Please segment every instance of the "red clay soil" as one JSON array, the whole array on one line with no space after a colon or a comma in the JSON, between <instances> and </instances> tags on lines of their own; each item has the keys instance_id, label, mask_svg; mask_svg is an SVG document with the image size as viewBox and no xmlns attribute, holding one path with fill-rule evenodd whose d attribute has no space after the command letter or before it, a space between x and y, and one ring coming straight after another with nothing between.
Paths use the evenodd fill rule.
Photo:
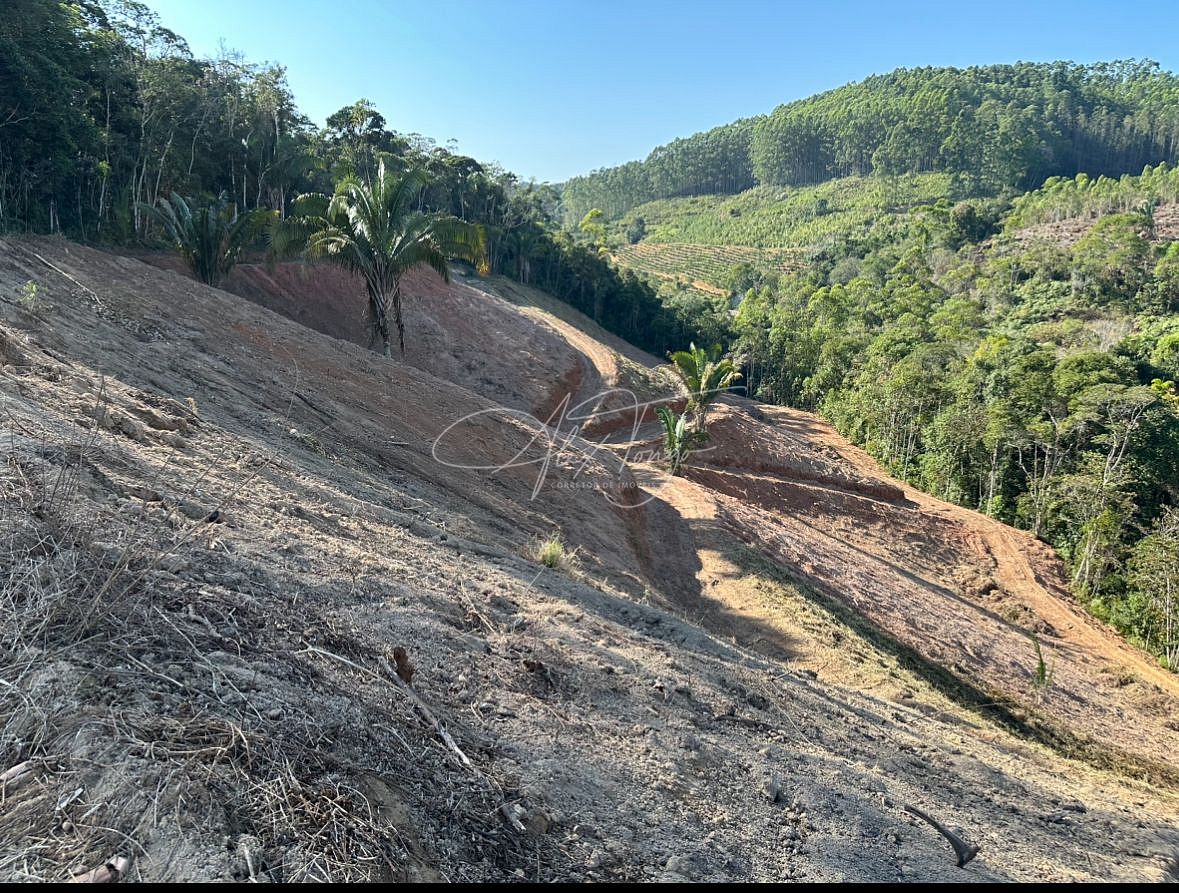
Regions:
<instances>
[{"instance_id":1,"label":"red clay soil","mask_svg":"<svg viewBox=\"0 0 1179 893\"><path fill-rule=\"evenodd\" d=\"M508 408L524 410L545 421L564 403L589 415L605 411L593 397L617 384L621 356L643 369L657 361L583 319L578 320L593 336L553 314L555 301L542 293L498 277L482 279L456 271L449 285L430 270L413 270L404 277L402 285L406 333L405 355L397 358L439 378L459 384ZM291 262L272 265L253 263L237 265L225 283L224 288L317 331L368 348L373 347L365 289L358 278L333 265ZM183 273L183 265L171 254L146 254L140 258L164 269ZM646 380L638 387L644 398L661 395L667 386Z\"/></svg>"},{"instance_id":2,"label":"red clay soil","mask_svg":"<svg viewBox=\"0 0 1179 893\"><path fill-rule=\"evenodd\" d=\"M654 425L603 444L531 419L568 401L617 410L625 397L597 398L602 388L625 387L644 400L676 396L653 362L550 299L500 280L442 284L428 274L407 281L407 358L385 359L368 350L360 287L332 268L243 266L222 291L129 258L44 238L0 240L0 394L8 459L0 468L0 545L23 570L0 604L0 739L12 761L37 758L37 783L5 792L0 831L20 845L0 854L0 877L64 877L130 849L143 880L334 878L496 880L1121 880L1173 877L1178 681L1075 605L1051 550L1027 535L904 487L814 415L732 399L715 411L712 449L676 479L634 449L655 436ZM378 663L392 646L407 646L418 668L412 688L445 724L470 762L464 764ZM901 808L918 803L983 843L983 856L960 872L942 839ZM70 568L98 568L120 583L97 591L96 612L51 599ZM535 544L558 532L567 548L554 569L537 560ZM1042 640L1051 684L1036 687L1032 631ZM55 639L57 615L83 625L86 635ZM75 482L62 499L37 495L64 475ZM21 301L26 281L40 284L35 302Z\"/></svg>"},{"instance_id":3,"label":"red clay soil","mask_svg":"<svg viewBox=\"0 0 1179 893\"><path fill-rule=\"evenodd\" d=\"M398 476L452 493L471 489L473 504L492 514L472 521L468 505L449 522L452 530L472 534L483 525L509 533L518 548L559 528L597 558L604 572L633 578L633 560L626 550L628 515L604 496L625 487L631 476L609 451L550 449L550 432L531 415L547 399L559 372L583 361L553 327L537 326L525 310L461 284L447 286L428 276L412 276L407 287L407 362L390 362L355 343L367 342L361 317L351 313L340 323L334 310L349 304L363 312L355 284L331 267L247 267L234 271L234 286L267 300L285 283L293 289L282 307L328 330L335 324L353 337L306 348L304 325L286 322L262 307L129 259L47 241L68 262L84 263L86 280L102 284L107 324L58 322L49 337L68 348L71 357L111 376L205 403L219 404L243 432L265 418L281 426L289 418L292 435L311 437L328 454L359 455ZM188 369L168 344L181 337L196 347ZM38 263L18 248L10 257L23 262L31 279ZM452 370L454 380L437 377L432 370ZM512 345L512 351L494 350L493 345Z\"/></svg>"},{"instance_id":4,"label":"red clay soil","mask_svg":"<svg viewBox=\"0 0 1179 893\"><path fill-rule=\"evenodd\" d=\"M1068 593L1064 569L1048 547L1023 532L916 491L888 477L867 454L851 445L826 422L811 414L734 399L712 410L710 445L684 480L660 481L657 496L678 509L684 499L710 503L710 514L734 535L780 565L789 575L848 606L896 642L952 675L983 701L995 701L1051 734L1073 739L1080 753L1090 741L1129 760L1179 773L1179 758L1168 743L1179 728L1179 680L1084 611ZM622 359L643 370L635 389L640 400L669 400L671 385L646 369L656 361L624 344L564 305L558 320L552 298L505 279L442 282L431 272L414 272L405 283L407 363L568 432L580 424L562 415L575 408L595 417L582 431L592 439L629 431L650 418L650 406L638 415L627 398L596 399L604 390L619 385ZM353 278L333 267L284 264L274 268L247 264L235 270L226 288L323 332L367 346L363 290ZM688 591L660 539L679 542L683 519L648 529L658 512L620 510L627 536L616 526L598 530L591 521L574 541L617 568L629 564L618 548L636 549L639 566L670 594ZM1030 634L1039 636L1052 679L1046 691L1033 685L1036 657ZM722 625L726 634L764 637L764 625L754 609L755 624ZM610 463L609 451L590 448L594 460ZM174 267L176 261L158 255L152 262Z\"/></svg>"},{"instance_id":5,"label":"red clay soil","mask_svg":"<svg viewBox=\"0 0 1179 893\"><path fill-rule=\"evenodd\" d=\"M874 460L817 417L779 406L722 406L712 427L716 450L693 469L670 501L686 499L707 502L718 523L787 570L789 574L844 604L925 661L948 670L981 700L1016 707L1018 716L1074 742L1080 752L1088 742L1174 775L1179 766L1172 744L1179 727L1179 679L1086 612L1069 594L1064 568L1051 549L1028 534L903 485L885 475ZM1037 661L1031 635L1038 636L1051 678L1046 688L1034 684Z\"/></svg>"}]
</instances>

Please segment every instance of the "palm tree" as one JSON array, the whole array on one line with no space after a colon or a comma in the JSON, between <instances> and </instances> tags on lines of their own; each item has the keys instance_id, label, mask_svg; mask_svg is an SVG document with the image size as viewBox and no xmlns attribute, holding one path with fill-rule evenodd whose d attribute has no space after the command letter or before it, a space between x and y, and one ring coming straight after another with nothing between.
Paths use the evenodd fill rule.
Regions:
<instances>
[{"instance_id":1,"label":"palm tree","mask_svg":"<svg viewBox=\"0 0 1179 893\"><path fill-rule=\"evenodd\" d=\"M668 355L675 369L688 391L688 397L684 414L694 416L697 430L704 431L708 407L724 392L741 380L741 375L732 359L721 357L722 349L719 344L707 349L698 347L693 343L687 351L676 351Z\"/></svg>"},{"instance_id":2,"label":"palm tree","mask_svg":"<svg viewBox=\"0 0 1179 893\"><path fill-rule=\"evenodd\" d=\"M156 206L139 205L159 224L196 277L206 284L217 287L237 262L243 250L253 243L268 220L276 216L276 212L260 210L239 214L223 193L214 201L194 210L191 201L173 192L168 200L160 198Z\"/></svg>"},{"instance_id":3,"label":"palm tree","mask_svg":"<svg viewBox=\"0 0 1179 893\"><path fill-rule=\"evenodd\" d=\"M401 276L421 264L434 269L444 281L449 281L449 258L471 261L484 273L487 268L485 235L482 228L447 215L422 213L416 203L428 180L424 171L409 171L399 175L387 171L382 159L375 181L369 184L351 176L339 182L332 196L314 193L296 198L291 217L271 227L271 252L279 257L301 251L311 258L322 258L340 265L364 279L374 331L381 338L384 356L390 356L389 316L391 311L397 328L400 351L404 355L404 326L402 314Z\"/></svg>"}]
</instances>

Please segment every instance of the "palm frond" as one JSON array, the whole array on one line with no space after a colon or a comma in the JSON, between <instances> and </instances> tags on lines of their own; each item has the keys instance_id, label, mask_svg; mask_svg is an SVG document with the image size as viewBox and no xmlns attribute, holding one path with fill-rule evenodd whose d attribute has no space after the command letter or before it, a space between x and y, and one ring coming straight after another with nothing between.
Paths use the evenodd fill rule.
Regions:
<instances>
[{"instance_id":1,"label":"palm frond","mask_svg":"<svg viewBox=\"0 0 1179 893\"><path fill-rule=\"evenodd\" d=\"M166 200L161 198L155 206L140 205L159 226L198 279L216 287L237 263L243 251L258 239L268 221L277 216L275 212L259 210L238 214L235 206L229 203L224 194L194 211L192 202L174 192Z\"/></svg>"},{"instance_id":2,"label":"palm frond","mask_svg":"<svg viewBox=\"0 0 1179 893\"><path fill-rule=\"evenodd\" d=\"M400 281L405 272L419 266L427 266L448 282L450 259L461 259L475 264L483 273L488 269L486 235L482 228L445 215L424 214L416 208L417 200L429 178L422 170L391 173L382 158L375 180L369 184L351 175L338 183L331 196L317 194L301 195L294 200L289 218L272 223L268 236L272 257L283 257L298 253L337 264L364 279L373 323L388 346L389 333L386 324L390 309L398 327L399 340L403 340Z\"/></svg>"}]
</instances>

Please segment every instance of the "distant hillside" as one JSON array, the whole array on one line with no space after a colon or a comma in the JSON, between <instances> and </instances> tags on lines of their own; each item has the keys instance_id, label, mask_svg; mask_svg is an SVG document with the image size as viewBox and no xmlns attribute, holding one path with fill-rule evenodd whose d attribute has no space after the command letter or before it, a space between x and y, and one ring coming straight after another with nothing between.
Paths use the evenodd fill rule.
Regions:
<instances>
[{"instance_id":1,"label":"distant hillside","mask_svg":"<svg viewBox=\"0 0 1179 893\"><path fill-rule=\"evenodd\" d=\"M848 177L800 187L758 186L735 195L705 195L656 200L639 206L605 225L604 236L609 257L624 274L634 273L657 290L664 307L683 320L709 343L727 340L732 301L751 289L805 268L814 252L869 237L881 221L902 217L914 209L941 203L948 208L959 194L951 175L938 172L897 176ZM984 200L977 206L994 205L996 200Z\"/></svg>"},{"instance_id":2,"label":"distant hillside","mask_svg":"<svg viewBox=\"0 0 1179 893\"><path fill-rule=\"evenodd\" d=\"M944 174L922 174L899 177L849 177L804 187L757 187L735 195L711 195L659 200L641 205L626 214L615 228L621 241L635 220L642 219L644 232L642 244L687 242L721 246L748 246L765 249L803 248L813 246L834 235L841 235L864 228L881 215L952 197L951 177Z\"/></svg>"},{"instance_id":3,"label":"distant hillside","mask_svg":"<svg viewBox=\"0 0 1179 893\"><path fill-rule=\"evenodd\" d=\"M650 279L669 305L696 312L697 328L744 359L749 391L764 401L819 411L896 475L925 491L1029 530L1054 546L1071 567L1073 591L1094 611L1174 667L1179 666L1179 643L1170 632L1179 614L1157 582L1179 571L1179 478L1172 457L1179 443L1179 169L1162 162L1135 175L1052 177L1030 192L970 198L959 177L945 172L847 177L804 186L758 186L735 195L690 196L646 202L604 227L612 262ZM1172 555L1165 574L1155 567L1160 555Z\"/></svg>"},{"instance_id":4,"label":"distant hillside","mask_svg":"<svg viewBox=\"0 0 1179 893\"><path fill-rule=\"evenodd\" d=\"M749 385L761 399L818 410L895 474L928 492L1024 528L1055 546L1071 567L1073 591L1092 609L1175 667L1179 662L1175 608L1166 591L1166 577L1179 565L1179 475L1173 459L1179 444L1179 171L1161 164L1136 177L1055 179L1012 200L933 201L845 227L809 250L805 267L784 274L764 267L729 272L729 282L744 295L729 340L748 361ZM765 206L756 213L768 218L778 206Z\"/></svg>"},{"instance_id":5,"label":"distant hillside","mask_svg":"<svg viewBox=\"0 0 1179 893\"><path fill-rule=\"evenodd\" d=\"M570 226L595 206L614 218L648 201L681 196L740 192L754 185L797 186L848 176L941 172L955 174L972 194L990 194L1008 187L1028 189L1053 176L1116 175L1177 158L1179 150L1179 78L1154 62L1130 60L1079 65L1067 62L1027 63L981 67L901 69L782 106L766 116L738 121L655 149L647 159L573 178L564 187L565 222Z\"/></svg>"}]
</instances>

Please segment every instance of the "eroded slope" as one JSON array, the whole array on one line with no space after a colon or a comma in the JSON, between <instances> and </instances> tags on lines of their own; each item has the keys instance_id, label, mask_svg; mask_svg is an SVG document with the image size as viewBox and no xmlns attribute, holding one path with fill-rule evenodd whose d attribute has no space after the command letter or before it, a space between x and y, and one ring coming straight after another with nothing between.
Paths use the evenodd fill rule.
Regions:
<instances>
[{"instance_id":1,"label":"eroded slope","mask_svg":"<svg viewBox=\"0 0 1179 893\"><path fill-rule=\"evenodd\" d=\"M0 500L5 624L0 650L0 740L5 766L28 765L5 789L0 869L7 878L60 878L126 855L133 879L744 879L983 880L1163 877L1172 855L1172 795L1092 768L1015 737L935 691L902 661L781 578L793 558L765 559L772 537L741 546L717 511L731 496L639 465L647 493L630 488L631 471L582 440L550 453L519 409L545 391L503 384L522 401L505 413L485 393L304 328L259 306L134 261L43 238L0 242L0 383L6 456ZM380 662L400 645L416 665L412 689L449 729L470 767L442 742ZM943 840L902 810L907 802L932 812L982 845L984 853L961 872ZM562 574L527 559L529 543L558 529L581 551L581 569ZM538 465L510 461L538 448L552 459L538 488ZM41 285L32 307L16 297L29 279ZM565 340L554 366L579 353ZM700 627L730 619L721 636Z\"/></svg>"}]
</instances>

